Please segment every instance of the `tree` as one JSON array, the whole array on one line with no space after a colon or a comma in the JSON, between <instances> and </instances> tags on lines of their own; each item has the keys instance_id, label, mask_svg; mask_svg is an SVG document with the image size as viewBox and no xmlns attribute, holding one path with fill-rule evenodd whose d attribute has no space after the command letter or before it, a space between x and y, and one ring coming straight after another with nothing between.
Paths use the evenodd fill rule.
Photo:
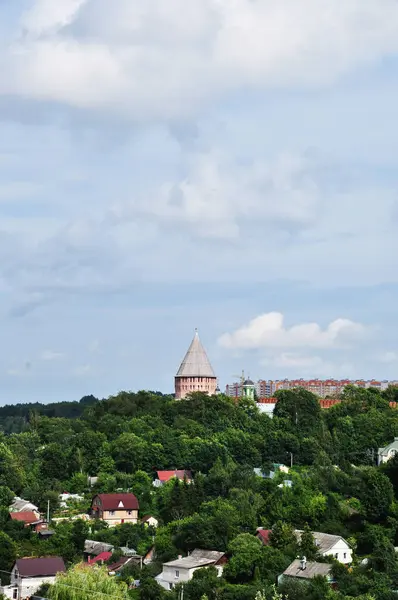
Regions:
<instances>
[{"instance_id":1,"label":"tree","mask_svg":"<svg viewBox=\"0 0 398 600\"><path fill-rule=\"evenodd\" d=\"M109 577L108 573L106 568L94 566L79 565L69 570L67 573L57 575L55 583L49 588L48 597L51 600L91 600L100 596L107 597L111 597L115 600L126 600L127 596L127 585L122 582L119 583L117 579Z\"/></svg>"},{"instance_id":2,"label":"tree","mask_svg":"<svg viewBox=\"0 0 398 600\"><path fill-rule=\"evenodd\" d=\"M293 553L297 543L297 539L294 533L293 527L289 524L282 521L277 521L274 526L273 526L269 537L271 546L280 550L286 551L290 548L293 548Z\"/></svg>"},{"instance_id":3,"label":"tree","mask_svg":"<svg viewBox=\"0 0 398 600\"><path fill-rule=\"evenodd\" d=\"M262 545L260 541L257 537L245 533L237 536L228 546L228 551L232 554L225 569L226 577L237 581L243 583L252 579L255 568L261 559L262 553Z\"/></svg>"},{"instance_id":4,"label":"tree","mask_svg":"<svg viewBox=\"0 0 398 600\"><path fill-rule=\"evenodd\" d=\"M3 507L9 507L13 500L14 496L13 492L6 486L0 486L0 506Z\"/></svg>"},{"instance_id":5,"label":"tree","mask_svg":"<svg viewBox=\"0 0 398 600\"><path fill-rule=\"evenodd\" d=\"M300 539L299 548L301 555L306 557L307 559L312 560L316 559L317 555L318 555L318 551L317 547L315 543L314 537L308 525L306 525L301 535Z\"/></svg>"},{"instance_id":6,"label":"tree","mask_svg":"<svg viewBox=\"0 0 398 600\"><path fill-rule=\"evenodd\" d=\"M12 567L15 562L17 554L17 547L14 541L4 532L0 531L0 569L1 577L2 581L6 580L7 582L8 578L7 573L10 572Z\"/></svg>"},{"instance_id":7,"label":"tree","mask_svg":"<svg viewBox=\"0 0 398 600\"><path fill-rule=\"evenodd\" d=\"M375 522L379 522L386 518L393 499L393 488L391 483L387 476L382 473L382 471L375 468L369 467L362 472L362 490L360 498L364 509L365 517L371 521Z\"/></svg>"},{"instance_id":8,"label":"tree","mask_svg":"<svg viewBox=\"0 0 398 600\"><path fill-rule=\"evenodd\" d=\"M311 432L318 430L321 422L321 411L318 398L310 392L302 388L298 388L291 390L281 390L274 393L278 401L275 407L274 414L277 417L286 419L299 431L301 435L306 436Z\"/></svg>"}]
</instances>

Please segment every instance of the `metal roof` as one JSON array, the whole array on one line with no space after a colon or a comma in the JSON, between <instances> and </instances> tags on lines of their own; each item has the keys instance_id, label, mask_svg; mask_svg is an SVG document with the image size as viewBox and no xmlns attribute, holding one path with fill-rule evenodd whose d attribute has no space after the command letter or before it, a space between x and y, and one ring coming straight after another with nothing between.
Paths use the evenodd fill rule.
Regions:
<instances>
[{"instance_id":1,"label":"metal roof","mask_svg":"<svg viewBox=\"0 0 398 600\"><path fill-rule=\"evenodd\" d=\"M205 350L199 338L198 333L196 329L194 337L175 377L203 377L216 378L215 374L208 358Z\"/></svg>"},{"instance_id":2,"label":"metal roof","mask_svg":"<svg viewBox=\"0 0 398 600\"><path fill-rule=\"evenodd\" d=\"M188 556L171 561L163 564L166 566L187 569L197 568L206 566L211 565L216 563L225 556L225 553L223 552L196 549Z\"/></svg>"},{"instance_id":3,"label":"metal roof","mask_svg":"<svg viewBox=\"0 0 398 600\"><path fill-rule=\"evenodd\" d=\"M321 532L312 531L313 538L316 545L320 553L325 553L329 551L341 540L342 540L347 544L348 548L350 546L342 536L329 534ZM295 534L299 542L300 542L303 531L301 530L295 530Z\"/></svg>"},{"instance_id":4,"label":"metal roof","mask_svg":"<svg viewBox=\"0 0 398 600\"><path fill-rule=\"evenodd\" d=\"M305 569L302 569L300 559L297 559L290 564L290 565L283 573L284 576L295 577L303 579L311 579L317 576L322 576L327 577L330 573L332 565L327 563L310 562L306 562Z\"/></svg>"}]
</instances>

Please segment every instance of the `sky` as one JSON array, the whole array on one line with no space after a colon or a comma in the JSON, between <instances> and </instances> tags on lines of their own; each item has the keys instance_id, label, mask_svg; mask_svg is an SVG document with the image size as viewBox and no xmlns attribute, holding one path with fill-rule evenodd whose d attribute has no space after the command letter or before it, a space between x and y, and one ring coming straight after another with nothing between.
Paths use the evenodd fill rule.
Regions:
<instances>
[{"instance_id":1,"label":"sky","mask_svg":"<svg viewBox=\"0 0 398 600\"><path fill-rule=\"evenodd\" d=\"M398 379L398 118L398 2L394 0L211 0L56 0L0 0L0 403L76 400L89 393L103 398L122 390L149 389L172 393L175 374L197 327L222 388L244 369L253 379L316 377Z\"/></svg>"}]
</instances>

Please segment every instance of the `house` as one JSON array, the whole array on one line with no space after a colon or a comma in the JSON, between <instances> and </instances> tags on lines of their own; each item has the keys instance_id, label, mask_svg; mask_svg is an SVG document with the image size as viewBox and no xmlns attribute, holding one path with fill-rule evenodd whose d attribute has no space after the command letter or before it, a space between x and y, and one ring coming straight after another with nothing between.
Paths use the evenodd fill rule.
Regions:
<instances>
[{"instance_id":1,"label":"house","mask_svg":"<svg viewBox=\"0 0 398 600\"><path fill-rule=\"evenodd\" d=\"M155 528L158 527L158 519L151 515L147 515L143 517L142 516L141 523L146 526L150 526Z\"/></svg>"},{"instance_id":2,"label":"house","mask_svg":"<svg viewBox=\"0 0 398 600\"><path fill-rule=\"evenodd\" d=\"M40 515L39 508L32 503L17 496L15 496L13 502L9 508L9 512L26 512L31 511L35 513L39 520Z\"/></svg>"},{"instance_id":3,"label":"house","mask_svg":"<svg viewBox=\"0 0 398 600\"><path fill-rule=\"evenodd\" d=\"M398 451L398 437L395 437L393 442L383 448L379 448L378 451L378 465L388 462L391 458L393 458Z\"/></svg>"},{"instance_id":4,"label":"house","mask_svg":"<svg viewBox=\"0 0 398 600\"><path fill-rule=\"evenodd\" d=\"M98 542L93 540L85 540L84 549L84 554L86 558L93 557L97 556L104 552L113 552L114 546L110 544L102 542Z\"/></svg>"},{"instance_id":5,"label":"house","mask_svg":"<svg viewBox=\"0 0 398 600\"><path fill-rule=\"evenodd\" d=\"M20 522L24 523L26 527L33 526L44 522L32 511L22 511L20 512L10 512L9 515L11 520Z\"/></svg>"},{"instance_id":6,"label":"house","mask_svg":"<svg viewBox=\"0 0 398 600\"><path fill-rule=\"evenodd\" d=\"M12 570L10 585L0 588L0 592L7 598L14 600L24 598L28 598L35 594L38 589L44 584L53 584L57 573L61 573L66 571L64 562L61 557L53 556L48 557L34 558L22 558L17 560Z\"/></svg>"},{"instance_id":7,"label":"house","mask_svg":"<svg viewBox=\"0 0 398 600\"><path fill-rule=\"evenodd\" d=\"M158 583L165 589L169 591L173 589L176 584L186 582L191 580L195 571L199 569L213 566L217 569L218 577L222 575L224 565L227 560L224 552L195 549L188 557L180 557L176 560L164 563L162 573L155 578Z\"/></svg>"},{"instance_id":8,"label":"house","mask_svg":"<svg viewBox=\"0 0 398 600\"><path fill-rule=\"evenodd\" d=\"M61 508L65 508L68 506L68 502L80 502L84 500L84 497L78 494L72 494L65 492L59 495L60 506Z\"/></svg>"},{"instance_id":9,"label":"house","mask_svg":"<svg viewBox=\"0 0 398 600\"><path fill-rule=\"evenodd\" d=\"M326 577L329 583L333 583L333 579L331 573L332 565L327 563L311 562L306 561L304 556L302 560L298 559L294 560L282 574L278 576L278 585L292 579L305 582L318 576Z\"/></svg>"},{"instance_id":10,"label":"house","mask_svg":"<svg viewBox=\"0 0 398 600\"><path fill-rule=\"evenodd\" d=\"M269 529L257 528L257 530L256 537L261 541L263 545L267 546L270 542L270 535L272 531L273 530Z\"/></svg>"},{"instance_id":11,"label":"house","mask_svg":"<svg viewBox=\"0 0 398 600\"><path fill-rule=\"evenodd\" d=\"M187 470L170 470L166 471L157 471L157 479L155 479L153 483L154 487L160 487L172 479L176 478L183 482L184 478L187 482L187 483L191 483L192 479L192 475L191 471Z\"/></svg>"},{"instance_id":12,"label":"house","mask_svg":"<svg viewBox=\"0 0 398 600\"><path fill-rule=\"evenodd\" d=\"M114 575L122 571L126 567L130 565L139 565L142 569L142 556L137 555L133 557L129 557L123 556L116 562L108 566L108 571L109 575Z\"/></svg>"},{"instance_id":13,"label":"house","mask_svg":"<svg viewBox=\"0 0 398 600\"><path fill-rule=\"evenodd\" d=\"M352 564L352 549L344 538L337 535L333 535L321 532L312 532L313 537L319 553L323 556L333 556L338 561L343 564ZM298 542L300 542L302 530L295 530L295 534L297 538Z\"/></svg>"},{"instance_id":14,"label":"house","mask_svg":"<svg viewBox=\"0 0 398 600\"><path fill-rule=\"evenodd\" d=\"M109 526L114 526L119 524L128 523L136 524L138 521L138 517L139 503L135 495L131 493L115 493L111 494L98 494L93 498L91 508L91 513L94 518L100 519L108 523Z\"/></svg>"},{"instance_id":15,"label":"house","mask_svg":"<svg viewBox=\"0 0 398 600\"><path fill-rule=\"evenodd\" d=\"M112 557L112 552L110 551L104 551L99 554L93 558L89 557L88 560L88 564L92 565L95 564L102 564L107 561Z\"/></svg>"}]
</instances>

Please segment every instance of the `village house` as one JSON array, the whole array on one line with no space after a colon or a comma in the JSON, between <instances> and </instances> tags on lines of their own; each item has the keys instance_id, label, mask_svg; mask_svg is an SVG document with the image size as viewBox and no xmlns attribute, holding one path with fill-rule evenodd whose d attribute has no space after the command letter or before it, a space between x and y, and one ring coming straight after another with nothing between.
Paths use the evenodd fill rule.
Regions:
<instances>
[{"instance_id":1,"label":"village house","mask_svg":"<svg viewBox=\"0 0 398 600\"><path fill-rule=\"evenodd\" d=\"M105 552L109 552L112 553L115 547L111 544L86 539L84 545L84 556L87 561L91 558L96 557Z\"/></svg>"},{"instance_id":2,"label":"village house","mask_svg":"<svg viewBox=\"0 0 398 600\"><path fill-rule=\"evenodd\" d=\"M141 523L147 527L150 526L155 528L158 527L158 519L151 515L147 515L143 517L142 516Z\"/></svg>"},{"instance_id":3,"label":"village house","mask_svg":"<svg viewBox=\"0 0 398 600\"><path fill-rule=\"evenodd\" d=\"M323 556L332 556L341 563L347 565L352 563L352 549L346 540L341 536L329 534L321 532L312 532L315 544L317 546L319 554ZM300 541L303 530L295 530L295 534L299 542Z\"/></svg>"},{"instance_id":4,"label":"village house","mask_svg":"<svg viewBox=\"0 0 398 600\"><path fill-rule=\"evenodd\" d=\"M186 582L191 580L195 571L202 568L207 568L213 566L217 569L218 575L220 578L225 564L227 560L224 552L195 549L190 555L183 558L181 556L176 560L164 563L162 573L155 578L158 583L165 589L169 591L173 589L176 584Z\"/></svg>"},{"instance_id":5,"label":"village house","mask_svg":"<svg viewBox=\"0 0 398 600\"><path fill-rule=\"evenodd\" d=\"M19 600L23 598L29 598L36 593L39 588L44 584L53 584L57 573L61 573L66 571L64 562L61 557L51 556L52 557L30 558L25 558L17 559L13 567L11 574L10 585L2 587L0 587L0 592L7 598L14 600Z\"/></svg>"},{"instance_id":6,"label":"village house","mask_svg":"<svg viewBox=\"0 0 398 600\"><path fill-rule=\"evenodd\" d=\"M278 585L289 580L298 580L304 582L319 576L321 577L325 577L330 584L334 583L331 574L332 565L327 563L312 562L306 561L305 556L301 560L299 559L294 560L282 574L278 576Z\"/></svg>"},{"instance_id":7,"label":"village house","mask_svg":"<svg viewBox=\"0 0 398 600\"><path fill-rule=\"evenodd\" d=\"M32 503L17 496L13 498L13 503L10 505L9 510L11 512L27 512L29 511L34 512L38 520L40 517L40 513L38 507Z\"/></svg>"},{"instance_id":8,"label":"village house","mask_svg":"<svg viewBox=\"0 0 398 600\"><path fill-rule=\"evenodd\" d=\"M191 471L187 470L169 470L165 471L157 471L157 479L154 480L153 485L155 487L160 487L172 479L176 478L183 482L184 478L187 482L187 483L191 483L192 479L192 475Z\"/></svg>"},{"instance_id":9,"label":"village house","mask_svg":"<svg viewBox=\"0 0 398 600\"><path fill-rule=\"evenodd\" d=\"M341 536L329 534L321 532L312 532L315 544L318 549L319 554L323 556L331 556L341 563L347 565L352 563L352 549L346 540ZM256 536L262 543L264 545L269 545L270 541L270 535L272 530L260 528L257 529ZM303 532L302 530L294 530L298 542L300 542L301 536Z\"/></svg>"},{"instance_id":10,"label":"village house","mask_svg":"<svg viewBox=\"0 0 398 600\"><path fill-rule=\"evenodd\" d=\"M393 442L390 443L390 444L383 448L379 448L378 451L378 465L388 462L389 460L395 456L398 451L398 437L395 437Z\"/></svg>"},{"instance_id":11,"label":"village house","mask_svg":"<svg viewBox=\"0 0 398 600\"><path fill-rule=\"evenodd\" d=\"M110 526L114 526L119 524L128 523L136 524L138 521L138 516L139 504L135 495L131 493L113 493L111 494L98 494L93 498L91 508L91 515L95 518L103 520Z\"/></svg>"}]
</instances>

